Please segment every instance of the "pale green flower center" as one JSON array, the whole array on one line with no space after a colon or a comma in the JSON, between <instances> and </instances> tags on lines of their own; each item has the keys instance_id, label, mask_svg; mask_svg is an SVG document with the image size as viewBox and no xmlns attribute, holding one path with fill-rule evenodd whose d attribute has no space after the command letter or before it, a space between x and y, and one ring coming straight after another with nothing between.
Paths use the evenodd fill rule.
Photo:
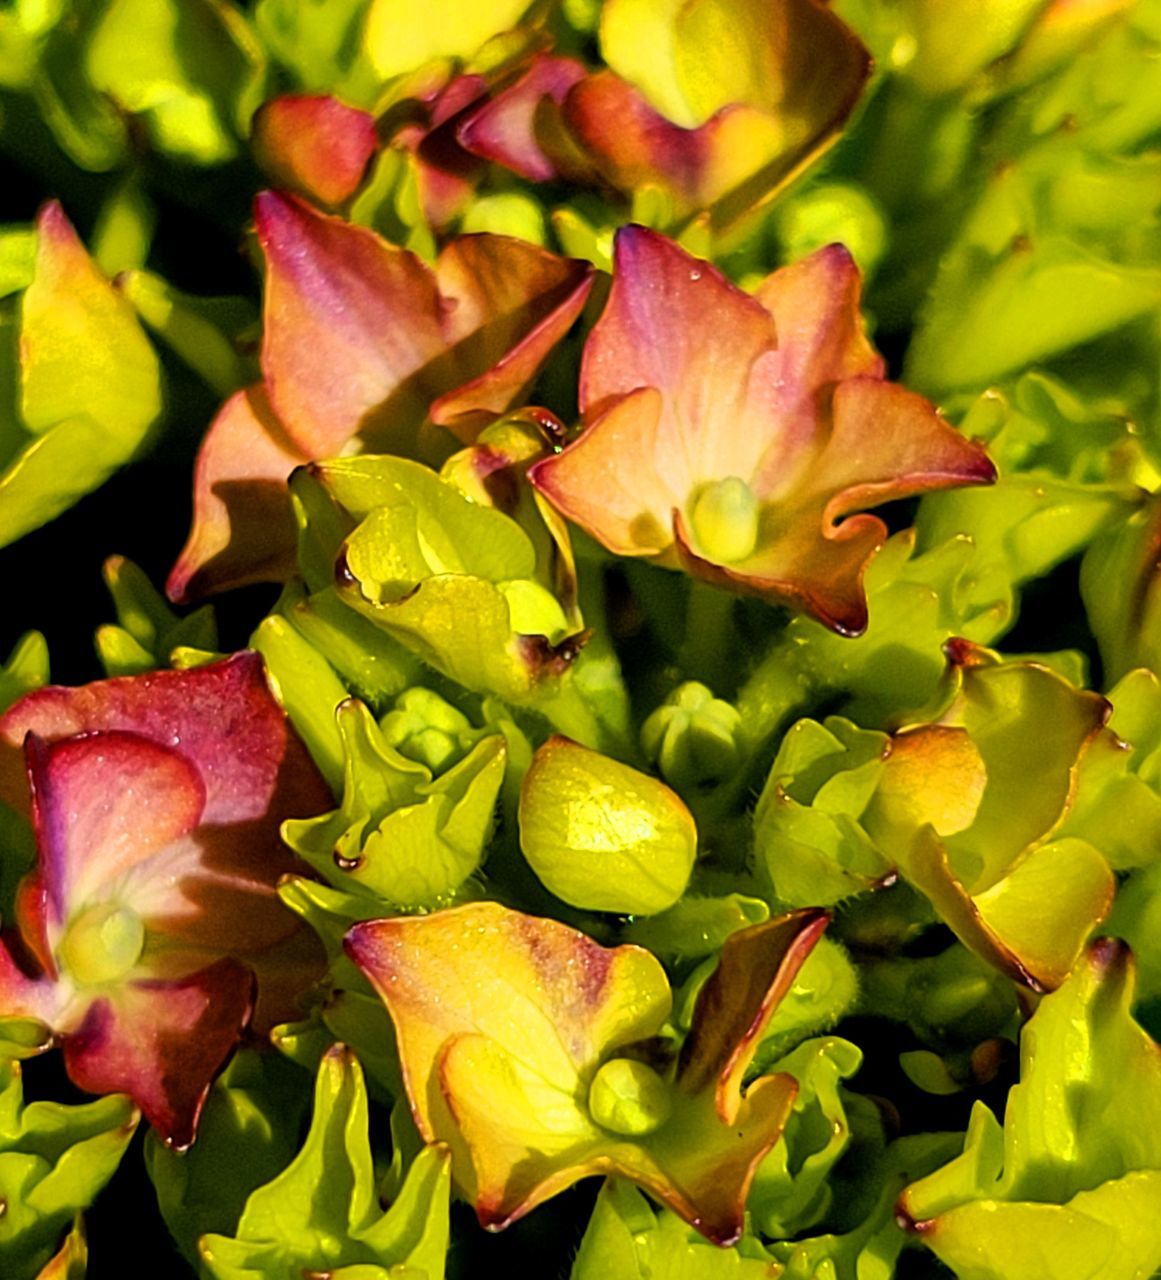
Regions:
<instances>
[{"instance_id":1,"label":"pale green flower center","mask_svg":"<svg viewBox=\"0 0 1161 1280\"><path fill-rule=\"evenodd\" d=\"M697 544L706 558L719 563L728 564L743 560L753 552L758 539L760 512L760 502L747 483L738 477L732 476L706 485L695 499L691 513L691 520Z\"/></svg>"},{"instance_id":2,"label":"pale green flower center","mask_svg":"<svg viewBox=\"0 0 1161 1280\"><path fill-rule=\"evenodd\" d=\"M603 1128L623 1135L638 1136L655 1131L668 1117L672 1106L669 1085L646 1063L631 1059L616 1058L606 1062L599 1068L590 1085L588 1100L590 1114L595 1122Z\"/></svg>"},{"instance_id":3,"label":"pale green flower center","mask_svg":"<svg viewBox=\"0 0 1161 1280\"><path fill-rule=\"evenodd\" d=\"M101 903L87 909L71 923L60 945L58 954L63 967L76 982L83 986L101 985L115 982L122 978L135 966L143 951L145 938L143 921L134 910L116 903Z\"/></svg>"}]
</instances>

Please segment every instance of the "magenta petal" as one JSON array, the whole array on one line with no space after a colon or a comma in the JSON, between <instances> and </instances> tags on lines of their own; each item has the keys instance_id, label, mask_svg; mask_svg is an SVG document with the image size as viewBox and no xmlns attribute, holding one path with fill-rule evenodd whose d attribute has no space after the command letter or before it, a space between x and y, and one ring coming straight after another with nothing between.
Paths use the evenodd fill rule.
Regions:
<instances>
[{"instance_id":1,"label":"magenta petal","mask_svg":"<svg viewBox=\"0 0 1161 1280\"><path fill-rule=\"evenodd\" d=\"M331 806L330 793L268 688L261 658L250 651L202 667L100 681L76 688L49 686L25 696L0 718L0 798L26 812L28 804L20 747L29 731L48 741L93 731L124 730L171 748L195 767L205 788L205 824L255 823L248 835L263 856L282 848L277 827L288 816L310 816Z\"/></svg>"},{"instance_id":2,"label":"magenta petal","mask_svg":"<svg viewBox=\"0 0 1161 1280\"><path fill-rule=\"evenodd\" d=\"M113 997L94 1000L78 1030L64 1039L64 1056L69 1076L80 1088L99 1094L122 1092L129 1094L167 1145L182 1150L194 1140L200 1113L212 1081L234 1047L249 1018L253 999L253 978L247 968L227 958L177 982L129 982Z\"/></svg>"},{"instance_id":3,"label":"magenta petal","mask_svg":"<svg viewBox=\"0 0 1161 1280\"><path fill-rule=\"evenodd\" d=\"M32 976L11 952L5 940L0 939L0 1017L34 1018L51 1027L56 1019L59 1003L59 992L53 976Z\"/></svg>"},{"instance_id":4,"label":"magenta petal","mask_svg":"<svg viewBox=\"0 0 1161 1280\"><path fill-rule=\"evenodd\" d=\"M40 869L50 917L62 924L74 910L102 896L102 890L125 882L140 864L195 830L205 804L205 789L194 765L175 751L132 733L108 731L85 734L49 745L30 732L25 743L32 794L34 823L41 857Z\"/></svg>"},{"instance_id":5,"label":"magenta petal","mask_svg":"<svg viewBox=\"0 0 1161 1280\"><path fill-rule=\"evenodd\" d=\"M522 177L534 182L550 181L562 176L556 153L562 140L558 108L564 101L570 89L585 77L586 71L581 63L571 58L542 54L535 57L524 74L513 84L502 90L469 115L458 130L459 140L466 149L483 158L505 166Z\"/></svg>"}]
</instances>

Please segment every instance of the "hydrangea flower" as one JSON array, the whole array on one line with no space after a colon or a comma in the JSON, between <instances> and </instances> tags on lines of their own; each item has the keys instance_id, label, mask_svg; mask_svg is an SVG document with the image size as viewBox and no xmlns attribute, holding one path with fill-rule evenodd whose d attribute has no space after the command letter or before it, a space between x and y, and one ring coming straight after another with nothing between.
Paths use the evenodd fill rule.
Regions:
<instances>
[{"instance_id":1,"label":"hydrangea flower","mask_svg":"<svg viewBox=\"0 0 1161 1280\"><path fill-rule=\"evenodd\" d=\"M887 535L886 525L865 508L931 489L993 481L996 472L982 447L960 436L923 397L885 379L885 366L866 338L859 310L859 274L847 251L837 244L770 275L750 297L714 268L658 234L632 225L618 233L611 297L585 348L579 395L586 428L568 448L531 468L531 481L566 515L618 555L648 558L732 590L801 609L838 631L858 635L867 621L862 572Z\"/></svg>"},{"instance_id":2,"label":"hydrangea flower","mask_svg":"<svg viewBox=\"0 0 1161 1280\"><path fill-rule=\"evenodd\" d=\"M95 1093L127 1092L169 1145L184 1147L193 1140L200 1110L214 1075L253 1016L266 1025L293 1006L291 997L309 984L319 960L318 948L277 900L275 884L295 864L277 837L282 818L329 808L330 794L267 687L260 657L245 652L201 668L109 680L74 689L48 687L25 696L0 719L0 797L32 814L39 861L19 890L16 913L19 936L0 941L0 1016L37 1019L52 1030L74 1083Z\"/></svg>"},{"instance_id":3,"label":"hydrangea flower","mask_svg":"<svg viewBox=\"0 0 1161 1280\"><path fill-rule=\"evenodd\" d=\"M266 191L258 199L255 221L267 263L262 384L236 393L221 409L202 445L196 467L194 528L167 585L171 599L180 600L222 587L285 578L293 568L294 527L286 481L293 468L312 460L371 449L414 450L426 424L442 424L470 440L480 427L521 399L544 361L582 309L592 283L591 268L505 236L465 236L447 247L433 268L369 230L316 211L296 198Z\"/></svg>"}]
</instances>

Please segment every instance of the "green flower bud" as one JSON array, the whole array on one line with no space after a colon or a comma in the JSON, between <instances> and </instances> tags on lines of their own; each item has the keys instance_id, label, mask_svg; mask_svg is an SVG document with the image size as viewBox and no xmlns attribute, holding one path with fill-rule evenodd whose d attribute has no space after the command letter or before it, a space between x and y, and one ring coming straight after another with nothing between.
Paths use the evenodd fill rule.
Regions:
<instances>
[{"instance_id":1,"label":"green flower bud","mask_svg":"<svg viewBox=\"0 0 1161 1280\"><path fill-rule=\"evenodd\" d=\"M561 736L554 736L538 750L524 781L519 808L521 846L530 865L547 888L565 902L584 909L648 916L675 904L684 893L696 857L697 833L693 818L679 797L661 782Z\"/></svg>"},{"instance_id":2,"label":"green flower bud","mask_svg":"<svg viewBox=\"0 0 1161 1280\"><path fill-rule=\"evenodd\" d=\"M471 747L478 735L466 716L433 691L422 687L415 687L405 691L396 699L394 707L380 722L385 740L402 755L431 769L434 774L440 774L459 762Z\"/></svg>"},{"instance_id":3,"label":"green flower bud","mask_svg":"<svg viewBox=\"0 0 1161 1280\"><path fill-rule=\"evenodd\" d=\"M733 705L715 697L706 686L697 682L686 682L673 691L662 705L654 710L644 723L641 733L642 748L649 760L657 765L668 782L678 788L717 781L730 776L737 767L739 755L738 735L741 723L740 715Z\"/></svg>"},{"instance_id":4,"label":"green flower bud","mask_svg":"<svg viewBox=\"0 0 1161 1280\"><path fill-rule=\"evenodd\" d=\"M631 1136L645 1135L659 1128L669 1116L672 1104L670 1090L665 1081L647 1064L630 1058L614 1058L604 1063L593 1078L588 1095L588 1106L591 1117L601 1127L616 1133Z\"/></svg>"}]
</instances>

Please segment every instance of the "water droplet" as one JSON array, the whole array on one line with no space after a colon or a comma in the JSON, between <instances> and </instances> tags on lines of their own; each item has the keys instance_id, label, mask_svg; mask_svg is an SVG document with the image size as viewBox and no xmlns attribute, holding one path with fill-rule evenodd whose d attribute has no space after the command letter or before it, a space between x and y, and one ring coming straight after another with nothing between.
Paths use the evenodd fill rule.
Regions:
<instances>
[{"instance_id":1,"label":"water droplet","mask_svg":"<svg viewBox=\"0 0 1161 1280\"><path fill-rule=\"evenodd\" d=\"M336 849L333 855L334 864L343 871L352 872L356 870L362 865L365 860L362 855L358 855L352 858L344 856Z\"/></svg>"},{"instance_id":2,"label":"water droplet","mask_svg":"<svg viewBox=\"0 0 1161 1280\"><path fill-rule=\"evenodd\" d=\"M696 282L700 280L702 275L701 271L697 269L691 269L689 277L691 282Z\"/></svg>"}]
</instances>

